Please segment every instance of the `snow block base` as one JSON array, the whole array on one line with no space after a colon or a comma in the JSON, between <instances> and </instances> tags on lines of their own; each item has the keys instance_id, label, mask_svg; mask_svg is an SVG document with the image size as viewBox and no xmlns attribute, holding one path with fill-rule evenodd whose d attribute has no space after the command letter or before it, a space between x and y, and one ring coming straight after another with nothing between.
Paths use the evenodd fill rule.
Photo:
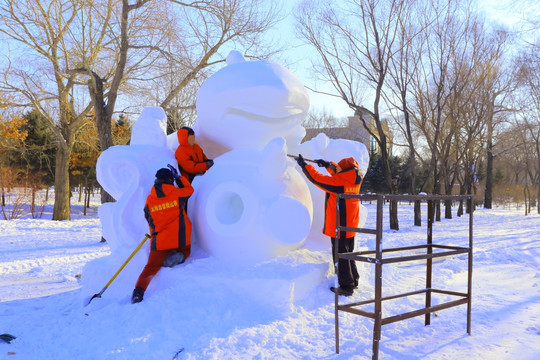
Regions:
<instances>
[{"instance_id":1,"label":"snow block base","mask_svg":"<svg viewBox=\"0 0 540 360\"><path fill-rule=\"evenodd\" d=\"M246 269L241 267L232 267L230 263L223 263L214 258L195 259L192 263L187 263L182 268L178 267L174 268L176 275L170 276L174 271L160 271L159 276L160 287L174 287L174 283L181 281L178 277L201 284L201 293L205 292L204 288L211 287L226 287L244 301L248 299L261 307L283 310L289 308L333 275L333 270L328 253L311 251L304 249L300 249L283 256L258 264Z\"/></svg>"}]
</instances>

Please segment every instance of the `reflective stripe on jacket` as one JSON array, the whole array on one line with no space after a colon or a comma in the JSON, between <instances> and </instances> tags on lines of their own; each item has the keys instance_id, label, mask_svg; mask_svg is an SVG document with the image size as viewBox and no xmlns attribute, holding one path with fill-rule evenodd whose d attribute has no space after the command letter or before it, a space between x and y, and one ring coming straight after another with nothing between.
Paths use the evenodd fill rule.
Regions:
<instances>
[{"instance_id":1,"label":"reflective stripe on jacket","mask_svg":"<svg viewBox=\"0 0 540 360\"><path fill-rule=\"evenodd\" d=\"M190 246L192 225L185 209L185 205L187 200L194 190L190 183L184 176L180 178L182 187L178 188L171 184L156 182L147 198L144 210L146 218L148 222L151 234L151 250L157 250L176 249Z\"/></svg>"},{"instance_id":2,"label":"reflective stripe on jacket","mask_svg":"<svg viewBox=\"0 0 540 360\"><path fill-rule=\"evenodd\" d=\"M332 237L336 237L336 227L335 223L336 217L336 193L359 194L362 178L358 163L355 160L355 166L335 174L330 168L326 168L330 176L322 174L316 171L312 165L306 165L302 169L308 180L318 187L326 192L325 201L325 218L322 232L326 235ZM339 222L340 226L353 227L358 227L359 219L359 199L340 199L339 208ZM357 233L348 231L344 232L340 231L339 237L354 237ZM331 163L335 166L337 164Z\"/></svg>"},{"instance_id":3,"label":"reflective stripe on jacket","mask_svg":"<svg viewBox=\"0 0 540 360\"><path fill-rule=\"evenodd\" d=\"M178 129L177 134L179 145L175 152L175 157L178 163L181 174L187 177L190 183L192 182L195 175L205 173L209 168L206 164L207 158L202 149L198 144L190 145L187 140L188 136L188 129Z\"/></svg>"}]
</instances>

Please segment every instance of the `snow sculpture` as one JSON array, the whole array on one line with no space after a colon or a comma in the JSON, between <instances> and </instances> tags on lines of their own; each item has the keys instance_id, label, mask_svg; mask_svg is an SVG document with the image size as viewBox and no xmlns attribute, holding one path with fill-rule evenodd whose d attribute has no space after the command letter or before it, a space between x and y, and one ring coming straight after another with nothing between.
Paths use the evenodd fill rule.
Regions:
<instances>
[{"instance_id":1,"label":"snow sculpture","mask_svg":"<svg viewBox=\"0 0 540 360\"><path fill-rule=\"evenodd\" d=\"M328 239L321 235L323 219L324 193L305 180L293 159L287 157L287 153L301 153L307 158L322 158L336 162L345 157L354 156L365 173L368 163L368 155L364 146L354 141L330 139L323 134L301 145L305 130L301 124L309 108L309 99L301 82L290 71L278 64L268 61L245 61L239 52L231 52L227 59L228 65L215 73L202 85L197 98L198 121L195 125L196 139L209 157L214 158L214 166L193 181L195 191L189 201L188 212L193 224L192 245L201 247L212 256L246 268L285 255L291 254L291 250L316 245L318 241L326 249L330 248ZM102 205L99 210L104 235L111 248L112 256L91 262L84 270L95 275L84 280L85 285L95 289L130 254L148 230L143 211L145 200L153 184L155 172L168 164L177 165L173 154L179 144L175 134L166 135L166 116L162 108L146 107L133 127L130 145L112 147L103 152L97 162L97 177L100 184L118 201ZM123 294L128 293L145 262L149 249L145 246L133 259L116 281L124 286L116 291ZM306 276L312 279L293 296L301 296L328 272L329 262L318 259ZM297 288L284 280L283 286Z\"/></svg>"}]
</instances>

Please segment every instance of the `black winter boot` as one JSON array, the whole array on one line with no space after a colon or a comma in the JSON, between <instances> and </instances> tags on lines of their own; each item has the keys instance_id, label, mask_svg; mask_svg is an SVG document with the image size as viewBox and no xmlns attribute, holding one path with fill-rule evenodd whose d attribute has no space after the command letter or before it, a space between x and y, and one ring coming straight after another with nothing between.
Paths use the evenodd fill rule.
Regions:
<instances>
[{"instance_id":1,"label":"black winter boot","mask_svg":"<svg viewBox=\"0 0 540 360\"><path fill-rule=\"evenodd\" d=\"M143 299L144 294L144 290L139 288L135 288L133 291L131 301L132 304L138 303L142 301Z\"/></svg>"},{"instance_id":2,"label":"black winter boot","mask_svg":"<svg viewBox=\"0 0 540 360\"><path fill-rule=\"evenodd\" d=\"M339 295L348 296L352 296L354 292L354 288L352 287L337 287L339 288L334 287L330 287L330 290L333 292L338 294Z\"/></svg>"}]
</instances>

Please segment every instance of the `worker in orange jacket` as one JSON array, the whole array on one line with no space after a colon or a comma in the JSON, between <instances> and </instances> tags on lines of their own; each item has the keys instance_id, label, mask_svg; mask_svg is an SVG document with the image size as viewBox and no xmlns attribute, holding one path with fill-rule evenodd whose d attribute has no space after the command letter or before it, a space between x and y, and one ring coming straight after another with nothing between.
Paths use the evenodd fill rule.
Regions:
<instances>
[{"instance_id":1,"label":"worker in orange jacket","mask_svg":"<svg viewBox=\"0 0 540 360\"><path fill-rule=\"evenodd\" d=\"M183 127L177 131L177 136L179 143L179 145L175 152L175 157L178 163L181 175L187 177L190 183L191 183L196 175L203 174L213 165L213 160L207 158L202 149L195 141L195 132L189 127Z\"/></svg>"},{"instance_id":2,"label":"worker in orange jacket","mask_svg":"<svg viewBox=\"0 0 540 360\"><path fill-rule=\"evenodd\" d=\"M301 155L295 158L308 180L321 189L326 192L325 201L325 218L322 233L331 237L333 260L336 264L335 252L336 240L336 193L359 194L362 182L362 175L357 161L351 157L341 159L338 164L320 159L315 161L319 167L324 167L330 175L324 175L315 170L313 166L307 164ZM339 259L338 268L338 288L330 287L332 291L340 295L351 296L358 285L359 276L357 270L355 260ZM359 219L359 199L340 199L338 219L340 226L351 227L358 227ZM338 253L353 252L355 232L345 231L339 231Z\"/></svg>"},{"instance_id":3,"label":"worker in orange jacket","mask_svg":"<svg viewBox=\"0 0 540 360\"><path fill-rule=\"evenodd\" d=\"M149 225L149 229L151 234L150 251L147 263L140 275L133 291L131 302L136 303L142 301L145 292L152 279L158 272L162 266L171 267L183 263L190 254L191 246L191 236L192 224L187 214L185 207L188 198L192 195L194 190L187 178L179 175L175 168L169 165L169 169L163 168L157 171L153 188L147 198L144 209L145 217ZM175 181L178 187L173 186Z\"/></svg>"}]
</instances>

